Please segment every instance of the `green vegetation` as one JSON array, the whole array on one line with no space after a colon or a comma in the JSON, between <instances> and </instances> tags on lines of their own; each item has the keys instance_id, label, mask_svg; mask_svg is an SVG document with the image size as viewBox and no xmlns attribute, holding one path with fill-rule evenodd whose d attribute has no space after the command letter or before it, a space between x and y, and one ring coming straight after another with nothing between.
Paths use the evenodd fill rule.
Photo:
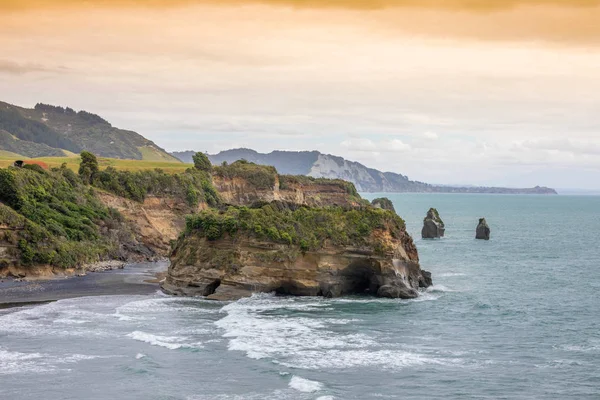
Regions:
<instances>
[{"instance_id":1,"label":"green vegetation","mask_svg":"<svg viewBox=\"0 0 600 400\"><path fill-rule=\"evenodd\" d=\"M98 161L95 155L87 151L83 151L80 156L81 156L81 161L78 173L79 175L86 184L92 183L93 179L97 174L99 170L99 166Z\"/></svg>"},{"instance_id":2,"label":"green vegetation","mask_svg":"<svg viewBox=\"0 0 600 400\"><path fill-rule=\"evenodd\" d=\"M62 267L70 267L97 260L101 257L116 256L118 245L101 233L100 227L114 227L120 219L118 213L103 206L95 197L92 189L83 185L78 176L66 168L47 171L36 165L32 165L22 168L0 169L0 224L11 228L2 240L16 246L20 254L21 261L24 265L37 264L46 264Z\"/></svg>"},{"instance_id":3,"label":"green vegetation","mask_svg":"<svg viewBox=\"0 0 600 400\"><path fill-rule=\"evenodd\" d=\"M212 165L210 161L206 155L200 152L196 152L193 156L194 167L199 170L201 171L210 172L212 171Z\"/></svg>"},{"instance_id":4,"label":"green vegetation","mask_svg":"<svg viewBox=\"0 0 600 400\"><path fill-rule=\"evenodd\" d=\"M212 206L217 206L220 200L208 172L192 168L178 174L169 174L159 169L149 169L137 171L124 171L109 167L101 169L97 158L92 153L82 152L78 175L64 163L60 167L47 170L37 164L27 164L20 168L11 167L0 170L0 225L9 228L0 240L15 246L14 255L20 257L22 265L45 264L61 267L71 267L109 257L119 258L119 241L114 237L132 234L119 213L104 206L97 196L96 188L108 191L120 196L142 202L149 194L181 199L194 208L202 201Z\"/></svg>"},{"instance_id":5,"label":"green vegetation","mask_svg":"<svg viewBox=\"0 0 600 400\"><path fill-rule=\"evenodd\" d=\"M213 185L209 174L195 169L189 169L179 174L169 174L160 169L138 171L134 172L117 170L111 166L98 172L93 179L93 186L97 187L123 197L142 202L148 195L167 196L183 199L187 202L189 206L195 207L201 202L205 202L211 206L217 206L220 201L219 196Z\"/></svg>"},{"instance_id":6,"label":"green vegetation","mask_svg":"<svg viewBox=\"0 0 600 400\"><path fill-rule=\"evenodd\" d=\"M321 248L326 244L359 246L368 245L373 232L378 229L388 229L394 237L400 237L405 229L405 223L401 218L391 211L370 207L348 210L339 207L313 208L302 207L295 209L279 202L274 202L258 208L240 207L230 207L221 211L209 209L187 218L186 225L186 234L197 234L210 240L217 240L226 235L234 236L241 234L278 243L298 246L303 251L316 250ZM383 252L389 249L378 249Z\"/></svg>"},{"instance_id":7,"label":"green vegetation","mask_svg":"<svg viewBox=\"0 0 600 400\"><path fill-rule=\"evenodd\" d=\"M141 160L127 160L99 157L97 157L100 169L111 167L121 170L134 172L148 170L152 170L158 168L170 174L181 173L192 166L191 164L184 164L180 162L149 161ZM81 160L78 154L67 157L63 156L59 157L43 157L30 159L43 162L51 168L56 167L61 167L63 163L70 169L77 173L79 169ZM12 166L15 160L31 160L27 157L13 156L8 154L4 155L0 152L0 168Z\"/></svg>"},{"instance_id":8,"label":"green vegetation","mask_svg":"<svg viewBox=\"0 0 600 400\"><path fill-rule=\"evenodd\" d=\"M213 167L214 174L219 177L232 179L233 178L242 178L258 189L269 190L275 187L277 176L277 171L274 167L270 166L259 165L245 160L240 160L230 164L224 164L220 166Z\"/></svg>"},{"instance_id":9,"label":"green vegetation","mask_svg":"<svg viewBox=\"0 0 600 400\"><path fill-rule=\"evenodd\" d=\"M378 198L374 199L371 203L373 206L381 208L385 210L390 210L395 212L395 209L393 204L391 200L386 197L382 197L384 198Z\"/></svg>"}]
</instances>

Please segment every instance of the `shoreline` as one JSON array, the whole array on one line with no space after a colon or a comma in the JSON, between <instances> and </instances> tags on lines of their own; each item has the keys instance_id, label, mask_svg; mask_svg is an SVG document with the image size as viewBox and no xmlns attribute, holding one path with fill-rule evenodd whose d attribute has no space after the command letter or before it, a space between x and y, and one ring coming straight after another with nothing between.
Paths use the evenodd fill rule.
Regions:
<instances>
[{"instance_id":1,"label":"shoreline","mask_svg":"<svg viewBox=\"0 0 600 400\"><path fill-rule=\"evenodd\" d=\"M163 278L169 265L168 261L160 261L156 262L134 263L124 265L115 269L105 268L95 272L88 271L86 275L58 276L44 279L36 278L17 279L7 278L0 281L0 309L47 303L64 299L89 296L116 295L145 295L154 293L160 289L159 283Z\"/></svg>"}]
</instances>

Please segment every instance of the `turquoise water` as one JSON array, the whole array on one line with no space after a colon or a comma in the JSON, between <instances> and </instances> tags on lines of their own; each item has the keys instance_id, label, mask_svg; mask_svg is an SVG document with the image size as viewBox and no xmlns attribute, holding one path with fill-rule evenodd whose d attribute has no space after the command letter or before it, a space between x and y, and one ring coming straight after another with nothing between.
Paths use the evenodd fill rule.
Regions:
<instances>
[{"instance_id":1,"label":"turquoise water","mask_svg":"<svg viewBox=\"0 0 600 400\"><path fill-rule=\"evenodd\" d=\"M416 240L423 268L432 271L435 286L414 300L389 300L360 297L338 299L288 298L260 295L230 304L193 299L170 298L161 294L133 296L108 296L73 299L0 313L0 399L133 399L510 399L598 399L600 395L600 287L600 197L452 195L388 194ZM448 228L443 240L423 241L419 237L422 220L429 207L437 207ZM484 215L493 229L490 242L473 240L478 219Z\"/></svg>"}]
</instances>

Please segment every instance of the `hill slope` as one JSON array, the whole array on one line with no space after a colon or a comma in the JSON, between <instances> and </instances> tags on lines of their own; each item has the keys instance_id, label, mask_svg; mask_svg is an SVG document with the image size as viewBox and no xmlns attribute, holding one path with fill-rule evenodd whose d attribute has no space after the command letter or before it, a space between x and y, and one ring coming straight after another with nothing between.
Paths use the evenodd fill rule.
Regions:
<instances>
[{"instance_id":1,"label":"hill slope","mask_svg":"<svg viewBox=\"0 0 600 400\"><path fill-rule=\"evenodd\" d=\"M438 186L411 180L406 176L391 172L383 172L367 167L360 163L346 160L344 158L325 154L315 151L308 152L276 151L266 154L249 149L231 149L208 157L215 166L224 162L231 163L237 160L244 159L258 164L273 165L281 174L304 175L319 178L342 179L353 183L360 192L397 192L466 193L530 194L557 194L554 189L540 187L520 189L489 187L466 187ZM193 151L171 153L184 162L192 163Z\"/></svg>"},{"instance_id":2,"label":"hill slope","mask_svg":"<svg viewBox=\"0 0 600 400\"><path fill-rule=\"evenodd\" d=\"M114 158L159 161L176 161L176 159L154 143L135 132L116 128L97 115L82 111L77 112L72 109L42 104L37 104L34 109L21 108L7 103L0 102L0 149L20 154L26 157L59 156L68 155L63 150L74 153L78 153L84 150L90 151L100 156Z\"/></svg>"}]
</instances>

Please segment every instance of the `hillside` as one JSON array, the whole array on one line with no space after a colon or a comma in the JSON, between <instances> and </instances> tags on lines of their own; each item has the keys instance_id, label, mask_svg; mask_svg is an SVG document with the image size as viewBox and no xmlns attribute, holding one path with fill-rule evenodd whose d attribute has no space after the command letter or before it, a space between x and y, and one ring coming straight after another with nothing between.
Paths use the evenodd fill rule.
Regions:
<instances>
[{"instance_id":1,"label":"hillside","mask_svg":"<svg viewBox=\"0 0 600 400\"><path fill-rule=\"evenodd\" d=\"M268 154L260 153L250 149L232 149L208 156L213 164L218 165L224 162L230 163L242 159L259 164L274 166L277 170L284 174L305 175L317 178L342 179L353 183L359 192L382 192L399 193L406 192L429 193L480 193L503 194L557 194L554 189L544 187L524 188L480 187L460 187L433 185L417 181L412 181L406 176L391 172L383 172L367 167L360 163L346 160L341 157L323 154L316 151L295 152L291 151L274 151ZM171 153L176 157L187 163L191 162L192 151Z\"/></svg>"},{"instance_id":2,"label":"hillside","mask_svg":"<svg viewBox=\"0 0 600 400\"><path fill-rule=\"evenodd\" d=\"M24 157L54 157L68 155L86 150L103 157L155 161L178 161L154 143L135 132L116 128L99 116L85 111L77 112L73 109L41 104L37 104L34 109L28 109L0 102L0 150L18 154Z\"/></svg>"}]
</instances>

